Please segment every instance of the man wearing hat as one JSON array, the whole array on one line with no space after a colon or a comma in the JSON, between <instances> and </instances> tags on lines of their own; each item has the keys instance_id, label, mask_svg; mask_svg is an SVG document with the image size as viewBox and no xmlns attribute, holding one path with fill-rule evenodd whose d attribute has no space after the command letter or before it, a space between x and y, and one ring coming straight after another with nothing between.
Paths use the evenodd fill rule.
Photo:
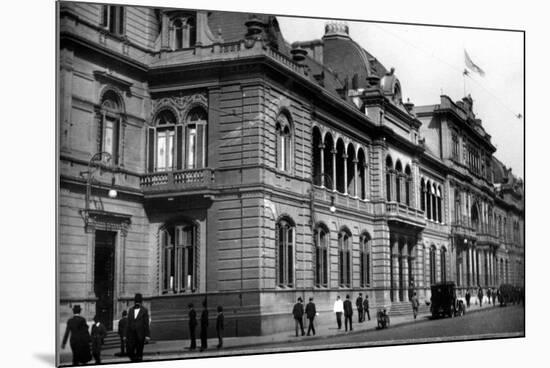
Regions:
<instances>
[{"instance_id":1,"label":"man wearing hat","mask_svg":"<svg viewBox=\"0 0 550 368\"><path fill-rule=\"evenodd\" d=\"M135 305L128 310L128 320L126 328L125 337L127 341L127 352L132 362L143 360L143 352L145 341L150 341L149 318L148 310L142 306L143 299L142 294L136 292L134 300Z\"/></svg>"},{"instance_id":2,"label":"man wearing hat","mask_svg":"<svg viewBox=\"0 0 550 368\"><path fill-rule=\"evenodd\" d=\"M86 322L86 319L80 316L81 308L79 305L74 305L73 310L74 316L68 320L64 336L62 342L62 349L66 348L65 347L70 333L70 345L73 355L73 365L77 365L84 364L91 360L90 345L90 336L88 330L88 326Z\"/></svg>"}]
</instances>

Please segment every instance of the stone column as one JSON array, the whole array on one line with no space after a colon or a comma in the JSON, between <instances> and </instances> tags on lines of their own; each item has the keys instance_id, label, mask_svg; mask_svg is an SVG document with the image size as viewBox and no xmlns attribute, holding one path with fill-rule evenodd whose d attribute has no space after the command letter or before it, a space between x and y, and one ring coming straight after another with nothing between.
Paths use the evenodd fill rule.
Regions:
<instances>
[{"instance_id":1,"label":"stone column","mask_svg":"<svg viewBox=\"0 0 550 368\"><path fill-rule=\"evenodd\" d=\"M357 183L358 179L358 172L357 165L358 167L358 162L357 158L354 158L353 162L354 170L354 193L353 193L355 198L359 197L358 192L358 187Z\"/></svg>"},{"instance_id":2,"label":"stone column","mask_svg":"<svg viewBox=\"0 0 550 368\"><path fill-rule=\"evenodd\" d=\"M409 301L409 292L408 294L409 286L409 263L408 248L407 250L408 245L406 242L403 246L403 249L401 257L403 281L402 280L403 290L402 292L403 296L403 301Z\"/></svg>"},{"instance_id":3,"label":"stone column","mask_svg":"<svg viewBox=\"0 0 550 368\"><path fill-rule=\"evenodd\" d=\"M393 266L393 284L392 286L393 290L394 302L399 300L399 285L400 281L399 274L399 244L397 239L395 239L393 245L392 244L393 250L392 248Z\"/></svg>"},{"instance_id":4,"label":"stone column","mask_svg":"<svg viewBox=\"0 0 550 368\"><path fill-rule=\"evenodd\" d=\"M472 255L473 251L472 247L468 244L467 253L468 251L468 262L467 267L468 265L467 275L467 279L468 287L472 285L473 283L473 259Z\"/></svg>"},{"instance_id":5,"label":"stone column","mask_svg":"<svg viewBox=\"0 0 550 368\"><path fill-rule=\"evenodd\" d=\"M348 189L347 170L347 157L348 157L346 153L345 152L342 156L343 161L344 175L344 194L348 195Z\"/></svg>"},{"instance_id":6,"label":"stone column","mask_svg":"<svg viewBox=\"0 0 550 368\"><path fill-rule=\"evenodd\" d=\"M332 152L331 150L332 156L332 190L335 191L336 191L336 157L337 151L333 148Z\"/></svg>"}]
</instances>

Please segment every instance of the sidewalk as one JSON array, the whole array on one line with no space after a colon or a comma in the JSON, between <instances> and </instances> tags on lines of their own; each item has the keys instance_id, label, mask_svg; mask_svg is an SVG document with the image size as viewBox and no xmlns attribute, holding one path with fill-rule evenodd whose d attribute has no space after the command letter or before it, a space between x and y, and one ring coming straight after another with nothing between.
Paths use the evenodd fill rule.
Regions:
<instances>
[{"instance_id":1,"label":"sidewalk","mask_svg":"<svg viewBox=\"0 0 550 368\"><path fill-rule=\"evenodd\" d=\"M208 350L200 352L200 339L197 339L197 349L193 351L188 350L189 340L166 340L152 341L144 347L144 361L155 360L165 358L192 358L225 355L230 355L236 351L223 351L228 349L242 348L248 350L265 345L275 343L300 341L306 339L319 340L320 345L328 344L324 340L338 335L351 334L375 330L377 326L375 311L371 310L371 319L361 323L357 323L357 314L354 309L353 324L353 331L344 332L344 321L342 321L342 330L337 329L335 318L333 324L315 324L316 336L302 336L296 337L294 329L291 331L261 336L225 337L223 341L225 347L219 351L216 347L218 343L217 338L208 338ZM414 321L411 310L411 314L391 317L390 328L429 320L431 315L427 313L419 314ZM107 349L102 352L102 363L129 362L129 357L117 357L113 354L119 353L119 349ZM485 304L481 307L472 303L465 314L498 307L498 302L496 306ZM71 353L69 347L61 352L61 365L71 364ZM307 333L307 320L303 327Z\"/></svg>"}]
</instances>

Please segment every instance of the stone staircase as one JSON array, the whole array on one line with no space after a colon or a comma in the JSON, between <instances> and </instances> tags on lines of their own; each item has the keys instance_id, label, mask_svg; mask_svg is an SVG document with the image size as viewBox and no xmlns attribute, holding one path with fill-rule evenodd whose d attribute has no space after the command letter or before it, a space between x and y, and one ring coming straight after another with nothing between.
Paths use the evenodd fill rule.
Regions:
<instances>
[{"instance_id":1,"label":"stone staircase","mask_svg":"<svg viewBox=\"0 0 550 368\"><path fill-rule=\"evenodd\" d=\"M114 349L115 347L118 351L120 348L120 339L118 333L115 331L108 331L106 336L104 340L104 343L102 347L102 350L110 349Z\"/></svg>"},{"instance_id":2,"label":"stone staircase","mask_svg":"<svg viewBox=\"0 0 550 368\"><path fill-rule=\"evenodd\" d=\"M412 315L412 306L411 302L407 301L401 302L393 302L389 310L389 315L391 316ZM421 302L419 306L419 314L426 313L430 313L430 307L424 303Z\"/></svg>"}]
</instances>

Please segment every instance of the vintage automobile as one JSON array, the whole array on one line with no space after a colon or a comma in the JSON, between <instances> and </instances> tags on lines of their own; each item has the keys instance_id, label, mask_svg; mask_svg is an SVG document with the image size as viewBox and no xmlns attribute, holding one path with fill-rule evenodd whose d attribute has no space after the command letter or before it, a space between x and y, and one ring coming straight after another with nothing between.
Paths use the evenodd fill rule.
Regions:
<instances>
[{"instance_id":1,"label":"vintage automobile","mask_svg":"<svg viewBox=\"0 0 550 368\"><path fill-rule=\"evenodd\" d=\"M454 282L442 282L431 285L431 295L430 310L433 317L447 316L451 317L464 315L465 311L465 307L463 302L457 299L456 292L456 287Z\"/></svg>"}]
</instances>

